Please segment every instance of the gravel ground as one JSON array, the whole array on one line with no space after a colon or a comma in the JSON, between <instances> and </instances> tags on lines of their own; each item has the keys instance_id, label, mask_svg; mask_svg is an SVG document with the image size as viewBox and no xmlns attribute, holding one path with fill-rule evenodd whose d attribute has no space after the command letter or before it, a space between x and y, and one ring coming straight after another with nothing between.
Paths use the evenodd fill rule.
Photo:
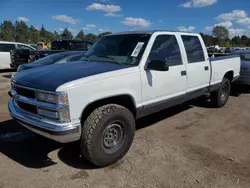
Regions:
<instances>
[{"instance_id":1,"label":"gravel ground","mask_svg":"<svg viewBox=\"0 0 250 188\"><path fill-rule=\"evenodd\" d=\"M9 83L10 73L0 73L0 80L0 188L15 188L20 187L29 188L34 187L38 188L67 187L78 188L82 187L101 188L119 187L130 188L136 187L161 188L174 187L178 188L187 187L216 187L231 188L250 187L250 127L249 123L250 95L245 88L231 96L228 103L224 108L218 109L211 108L208 103L202 100L197 100L160 112L137 121L137 129L135 139L132 147L124 159L116 164L105 168L97 169L82 158L79 153L77 143L60 144L37 135L25 129L11 119L7 109Z\"/></svg>"}]
</instances>

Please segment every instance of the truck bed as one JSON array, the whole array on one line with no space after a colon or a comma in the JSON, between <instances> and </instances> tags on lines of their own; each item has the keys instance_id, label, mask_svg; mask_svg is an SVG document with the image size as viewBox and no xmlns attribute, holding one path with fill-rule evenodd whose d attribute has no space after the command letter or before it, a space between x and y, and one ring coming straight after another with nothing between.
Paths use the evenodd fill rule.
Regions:
<instances>
[{"instance_id":1,"label":"truck bed","mask_svg":"<svg viewBox=\"0 0 250 188\"><path fill-rule=\"evenodd\" d=\"M222 80L224 76L227 72L231 71L233 75L233 78L237 78L240 74L240 59L239 55L227 55L229 56L225 56L210 58L211 70L211 76L210 85L214 85L220 83L221 83ZM224 65L226 64L227 66Z\"/></svg>"}]
</instances>

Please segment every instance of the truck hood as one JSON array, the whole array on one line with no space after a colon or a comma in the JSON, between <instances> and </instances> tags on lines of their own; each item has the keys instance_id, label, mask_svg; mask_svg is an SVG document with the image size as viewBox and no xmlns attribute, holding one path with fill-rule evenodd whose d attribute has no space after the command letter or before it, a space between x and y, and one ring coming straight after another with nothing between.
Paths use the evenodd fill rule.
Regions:
<instances>
[{"instance_id":1,"label":"truck hood","mask_svg":"<svg viewBox=\"0 0 250 188\"><path fill-rule=\"evenodd\" d=\"M100 62L90 61L92 62L84 61L79 62L68 63L62 64L58 64L43 66L39 68L31 69L25 71L19 72L13 75L12 80L17 84L24 86L42 90L49 91L55 91L60 86L68 82L76 80L82 78L108 72L128 68L132 66L120 65L116 64L107 62Z\"/></svg>"}]
</instances>

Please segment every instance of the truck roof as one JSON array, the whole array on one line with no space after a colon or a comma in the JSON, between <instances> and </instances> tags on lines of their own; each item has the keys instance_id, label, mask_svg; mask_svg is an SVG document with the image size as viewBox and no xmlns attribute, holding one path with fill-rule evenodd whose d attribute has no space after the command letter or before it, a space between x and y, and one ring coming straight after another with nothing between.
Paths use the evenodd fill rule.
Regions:
<instances>
[{"instance_id":1,"label":"truck roof","mask_svg":"<svg viewBox=\"0 0 250 188\"><path fill-rule=\"evenodd\" d=\"M195 34L197 33L185 32L170 30L142 30L140 31L130 31L120 32L109 34L107 35L112 35L127 34L150 34L150 35L156 32L172 32L186 34Z\"/></svg>"}]
</instances>

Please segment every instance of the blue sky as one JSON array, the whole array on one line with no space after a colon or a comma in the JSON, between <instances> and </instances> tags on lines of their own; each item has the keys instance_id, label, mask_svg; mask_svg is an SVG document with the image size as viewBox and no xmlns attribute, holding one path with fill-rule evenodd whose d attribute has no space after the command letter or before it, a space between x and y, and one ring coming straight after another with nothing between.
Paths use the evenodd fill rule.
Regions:
<instances>
[{"instance_id":1,"label":"blue sky","mask_svg":"<svg viewBox=\"0 0 250 188\"><path fill-rule=\"evenodd\" d=\"M231 36L245 34L250 36L250 0L239 0L235 1L229 0L159 0L155 1L149 0L0 0L0 21L7 20L15 21L16 20L23 20L29 25L33 25L39 29L43 23L44 27L51 31L55 30L60 31L67 26L75 35L81 28L86 33L92 32L97 34L103 31L112 31L112 32L143 29L159 29L176 30L211 33L211 28L215 25L225 25L229 30Z\"/></svg>"}]
</instances>

